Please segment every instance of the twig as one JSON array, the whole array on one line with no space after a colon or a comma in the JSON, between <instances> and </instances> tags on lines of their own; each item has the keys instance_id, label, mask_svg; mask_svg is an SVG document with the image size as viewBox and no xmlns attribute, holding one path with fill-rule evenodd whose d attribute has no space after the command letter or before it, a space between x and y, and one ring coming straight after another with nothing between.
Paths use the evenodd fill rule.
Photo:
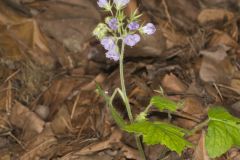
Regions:
<instances>
[{"instance_id":1,"label":"twig","mask_svg":"<svg viewBox=\"0 0 240 160\"><path fill-rule=\"evenodd\" d=\"M163 3L165 13L169 22L172 27L173 29L174 27L174 25L173 25L171 16L169 12L167 4L165 0L162 0L162 5Z\"/></svg>"},{"instance_id":2,"label":"twig","mask_svg":"<svg viewBox=\"0 0 240 160\"><path fill-rule=\"evenodd\" d=\"M213 83L214 86L220 97L221 101L223 101L223 97L217 85L215 84L217 83Z\"/></svg>"},{"instance_id":3,"label":"twig","mask_svg":"<svg viewBox=\"0 0 240 160\"><path fill-rule=\"evenodd\" d=\"M20 69L16 71L9 76L7 78L4 82L5 83L10 80L16 75L20 72Z\"/></svg>"},{"instance_id":4,"label":"twig","mask_svg":"<svg viewBox=\"0 0 240 160\"><path fill-rule=\"evenodd\" d=\"M26 150L25 146L24 146L20 140L11 133L11 131L4 133L0 135L1 136L9 136L13 138L22 148L22 149Z\"/></svg>"},{"instance_id":5,"label":"twig","mask_svg":"<svg viewBox=\"0 0 240 160\"><path fill-rule=\"evenodd\" d=\"M76 107L80 97L80 93L78 93L78 95L75 101L74 100L73 108L71 114L71 118L72 120L75 112L76 108Z\"/></svg>"}]
</instances>

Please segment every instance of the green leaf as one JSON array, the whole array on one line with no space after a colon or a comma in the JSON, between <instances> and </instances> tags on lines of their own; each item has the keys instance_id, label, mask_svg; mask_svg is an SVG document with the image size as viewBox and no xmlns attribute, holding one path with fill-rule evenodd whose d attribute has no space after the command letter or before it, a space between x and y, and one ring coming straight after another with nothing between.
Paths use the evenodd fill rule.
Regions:
<instances>
[{"instance_id":1,"label":"green leaf","mask_svg":"<svg viewBox=\"0 0 240 160\"><path fill-rule=\"evenodd\" d=\"M111 111L112 116L115 121L120 128L124 128L127 124L126 123L118 111L111 105L110 109Z\"/></svg>"},{"instance_id":2,"label":"green leaf","mask_svg":"<svg viewBox=\"0 0 240 160\"><path fill-rule=\"evenodd\" d=\"M174 112L179 108L179 104L167 98L158 96L155 96L151 98L150 103L160 110L160 111L167 110Z\"/></svg>"},{"instance_id":3,"label":"green leaf","mask_svg":"<svg viewBox=\"0 0 240 160\"><path fill-rule=\"evenodd\" d=\"M215 107L211 108L208 112L209 119L215 119L224 120L236 122L240 122L240 119L233 116L228 112L227 111L227 110L222 107Z\"/></svg>"},{"instance_id":4,"label":"green leaf","mask_svg":"<svg viewBox=\"0 0 240 160\"><path fill-rule=\"evenodd\" d=\"M107 104L109 104L110 98L101 87L97 82L95 82L96 86L96 90L97 94L98 94L104 98Z\"/></svg>"},{"instance_id":5,"label":"green leaf","mask_svg":"<svg viewBox=\"0 0 240 160\"><path fill-rule=\"evenodd\" d=\"M208 131L206 137L206 146L208 153L211 158L215 158L220 156L226 152L233 146L239 146L240 148L240 124L239 126L240 119L237 118L228 113L224 108L220 107L214 107L209 110L208 115L209 116Z\"/></svg>"},{"instance_id":6,"label":"green leaf","mask_svg":"<svg viewBox=\"0 0 240 160\"><path fill-rule=\"evenodd\" d=\"M191 144L183 138L185 134L185 130L183 129L167 123L159 122L140 121L126 126L123 129L129 132L133 132L138 134L143 135L143 140L146 144L150 145L161 144L166 146L173 151L176 151L179 155L187 146L191 146Z\"/></svg>"}]
</instances>

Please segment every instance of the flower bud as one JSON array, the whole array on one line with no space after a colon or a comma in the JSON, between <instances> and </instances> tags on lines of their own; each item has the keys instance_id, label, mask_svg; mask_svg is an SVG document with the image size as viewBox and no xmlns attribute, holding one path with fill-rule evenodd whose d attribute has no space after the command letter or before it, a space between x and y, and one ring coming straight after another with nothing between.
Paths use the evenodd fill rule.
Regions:
<instances>
[{"instance_id":1,"label":"flower bud","mask_svg":"<svg viewBox=\"0 0 240 160\"><path fill-rule=\"evenodd\" d=\"M140 25L136 22L132 22L128 24L128 27L131 31L136 30L138 29Z\"/></svg>"},{"instance_id":2,"label":"flower bud","mask_svg":"<svg viewBox=\"0 0 240 160\"><path fill-rule=\"evenodd\" d=\"M115 31L118 29L118 22L117 18L111 18L107 20L107 23L110 28Z\"/></svg>"},{"instance_id":3,"label":"flower bud","mask_svg":"<svg viewBox=\"0 0 240 160\"><path fill-rule=\"evenodd\" d=\"M106 34L108 31L108 26L107 28L106 24L102 23L99 23L95 29L94 28L93 35L95 36L99 39L101 39L106 36Z\"/></svg>"}]
</instances>

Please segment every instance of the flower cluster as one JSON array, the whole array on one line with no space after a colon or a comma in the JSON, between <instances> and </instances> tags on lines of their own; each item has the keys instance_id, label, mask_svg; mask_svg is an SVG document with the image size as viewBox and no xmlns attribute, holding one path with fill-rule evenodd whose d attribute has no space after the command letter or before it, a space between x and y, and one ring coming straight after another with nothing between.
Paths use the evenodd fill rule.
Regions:
<instances>
[{"instance_id":1,"label":"flower cluster","mask_svg":"<svg viewBox=\"0 0 240 160\"><path fill-rule=\"evenodd\" d=\"M155 26L151 23L147 23L146 25L140 25L138 20L141 15L137 15L136 11L128 18L124 15L123 8L128 4L130 0L98 0L97 3L100 8L102 8L111 13L111 16L107 17L105 21L107 23L99 23L98 25L93 32L94 35L100 40L103 47L107 50L106 55L106 57L112 60L117 61L119 60L120 56L118 45L117 45L119 41L121 41L126 45L132 47L136 45L141 39L140 33L142 35L146 34L150 35L154 34L156 30Z\"/></svg>"}]
</instances>

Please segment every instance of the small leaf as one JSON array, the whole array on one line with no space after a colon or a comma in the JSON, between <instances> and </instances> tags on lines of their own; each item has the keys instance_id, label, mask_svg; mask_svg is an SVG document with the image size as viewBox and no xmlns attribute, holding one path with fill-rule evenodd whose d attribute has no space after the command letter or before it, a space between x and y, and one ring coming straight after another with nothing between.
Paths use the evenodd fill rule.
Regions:
<instances>
[{"instance_id":1,"label":"small leaf","mask_svg":"<svg viewBox=\"0 0 240 160\"><path fill-rule=\"evenodd\" d=\"M97 82L95 82L96 86L96 90L97 94L98 94L104 98L107 104L109 104L110 98L101 87Z\"/></svg>"},{"instance_id":2,"label":"small leaf","mask_svg":"<svg viewBox=\"0 0 240 160\"><path fill-rule=\"evenodd\" d=\"M110 108L112 116L115 121L120 128L124 128L124 126L128 125L126 123L118 111L112 106Z\"/></svg>"},{"instance_id":3,"label":"small leaf","mask_svg":"<svg viewBox=\"0 0 240 160\"><path fill-rule=\"evenodd\" d=\"M109 97L100 86L97 82L96 84L96 89L97 93L103 97L104 97L105 100L110 109L112 116L114 120L120 128L123 128L126 124L126 123L118 111L116 110L112 104L111 99L115 98L113 97Z\"/></svg>"},{"instance_id":4,"label":"small leaf","mask_svg":"<svg viewBox=\"0 0 240 160\"><path fill-rule=\"evenodd\" d=\"M220 107L214 107L209 110L208 114L209 118L208 131L206 137L206 146L208 153L211 158L215 158L220 156L226 152L233 146L239 146L240 148L240 124L239 126L240 119L237 118L228 113L224 108Z\"/></svg>"},{"instance_id":5,"label":"small leaf","mask_svg":"<svg viewBox=\"0 0 240 160\"><path fill-rule=\"evenodd\" d=\"M167 98L162 97L158 96L154 96L153 98L152 96L150 103L159 109L160 111L167 110L174 112L178 109L179 105L179 104Z\"/></svg>"},{"instance_id":6,"label":"small leaf","mask_svg":"<svg viewBox=\"0 0 240 160\"><path fill-rule=\"evenodd\" d=\"M140 112L142 113L138 114L137 118L136 116L136 121L146 121L147 114L145 112Z\"/></svg>"},{"instance_id":7,"label":"small leaf","mask_svg":"<svg viewBox=\"0 0 240 160\"><path fill-rule=\"evenodd\" d=\"M170 124L159 122L139 121L129 125L125 126L123 129L129 132L132 132L143 135L143 140L146 144L151 145L160 144L165 145L170 149L177 152L179 155L187 146L191 146L191 144L183 138L185 134L185 130L181 128L179 128Z\"/></svg>"}]
</instances>

